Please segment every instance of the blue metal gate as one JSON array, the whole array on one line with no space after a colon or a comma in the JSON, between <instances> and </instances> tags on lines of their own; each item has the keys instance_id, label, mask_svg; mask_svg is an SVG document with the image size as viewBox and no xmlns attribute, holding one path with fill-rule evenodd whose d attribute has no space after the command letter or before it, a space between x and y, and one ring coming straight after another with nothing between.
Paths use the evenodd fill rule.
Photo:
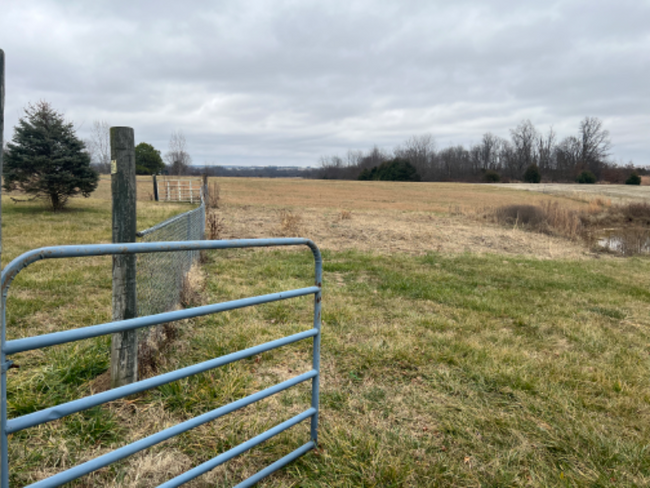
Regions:
<instances>
[{"instance_id":1,"label":"blue metal gate","mask_svg":"<svg viewBox=\"0 0 650 488\"><path fill-rule=\"evenodd\" d=\"M221 241L197 241L45 247L28 252L13 260L2 272L1 285L3 304L0 359L2 369L0 427L1 472L0 488L9 488L8 435L41 424L115 400L200 373L289 344L312 337L313 342L312 369L300 375L137 441L89 461L30 485L32 487L55 487L78 478L161 442L303 382L311 380L311 408L292 418L161 485L166 488L179 486L201 475L306 419L311 421L311 439L299 448L260 471L237 486L250 486L317 446L320 362L322 258L316 245L308 239L289 238L285 239L260 239ZM121 254L127 254L297 245L307 245L311 250L315 260L315 285L308 287L231 301L102 324L37 336L7 341L5 308L8 288L15 277L22 269L34 262L45 259ZM313 294L314 296L314 316L312 329L124 386L48 408L16 418L7 419L7 407L6 374L12 363L6 357L17 353L139 328Z\"/></svg>"}]
</instances>

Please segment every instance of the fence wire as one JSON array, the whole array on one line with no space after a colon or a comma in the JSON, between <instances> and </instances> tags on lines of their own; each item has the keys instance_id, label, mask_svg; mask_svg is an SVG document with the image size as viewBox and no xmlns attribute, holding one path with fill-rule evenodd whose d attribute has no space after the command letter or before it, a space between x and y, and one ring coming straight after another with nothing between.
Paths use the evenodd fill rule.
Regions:
<instances>
[{"instance_id":1,"label":"fence wire","mask_svg":"<svg viewBox=\"0 0 650 488\"><path fill-rule=\"evenodd\" d=\"M143 316L171 311L179 304L184 278L192 266L199 259L199 251L178 251L166 253L152 253L138 254L137 263L137 279L136 286L138 309L139 316ZM204 238L205 226L205 202L201 198L201 205L195 209L176 216L138 233L141 242L200 240Z\"/></svg>"}]
</instances>

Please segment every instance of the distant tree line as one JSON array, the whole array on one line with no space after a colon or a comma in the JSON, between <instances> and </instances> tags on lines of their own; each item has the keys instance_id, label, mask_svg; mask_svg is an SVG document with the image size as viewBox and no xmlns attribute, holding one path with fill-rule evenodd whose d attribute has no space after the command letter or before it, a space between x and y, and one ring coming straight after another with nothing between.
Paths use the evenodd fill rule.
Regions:
<instances>
[{"instance_id":1,"label":"distant tree line","mask_svg":"<svg viewBox=\"0 0 650 488\"><path fill-rule=\"evenodd\" d=\"M190 174L197 175L207 174L208 176L227 177L249 177L272 178L317 178L320 172L320 168L282 167L275 166L253 167L245 167L241 166L233 167L228 167L212 165L206 165L204 166L194 166L189 169Z\"/></svg>"},{"instance_id":2,"label":"distant tree line","mask_svg":"<svg viewBox=\"0 0 650 488\"><path fill-rule=\"evenodd\" d=\"M319 169L292 167L267 166L263 167L227 167L212 165L192 165L192 161L187 149L187 143L182 131L175 131L171 134L167 152L162 156L160 151L150 144L145 142L139 143L135 148L136 174L141 175L159 174L185 176L200 176L205 174L209 176L236 177L296 178L317 178L319 174ZM90 136L85 142L87 151L92 161L92 165L99 173L110 174L110 128L108 123L104 121L94 121Z\"/></svg>"},{"instance_id":3,"label":"distant tree line","mask_svg":"<svg viewBox=\"0 0 650 488\"><path fill-rule=\"evenodd\" d=\"M604 180L614 183L624 183L631 173L646 174L646 168L635 168L631 163L626 166L619 166L611 160L611 145L609 133L598 118L587 117L580 122L578 134L558 141L552 128L544 135L528 120L524 120L515 128L510 130L510 140L504 139L490 133L484 134L480 142L469 147L458 145L438 150L431 135L414 136L390 152L374 147L368 151L349 151L344 157L330 156L321 158L319 171L313 176L325 179L389 179L376 176L382 172L385 165L399 161L401 165L407 163L414 169L407 181L462 181L467 182L530 181L574 182L582 175L589 173L597 180Z\"/></svg>"},{"instance_id":4,"label":"distant tree line","mask_svg":"<svg viewBox=\"0 0 650 488\"><path fill-rule=\"evenodd\" d=\"M191 173L191 158L187 150L186 139L181 131L172 131L167 152L163 158L160 151L150 144L145 142L139 143L135 148L136 174L141 175L161 174L176 175L186 175ZM92 162L92 167L100 173L105 174L110 174L110 125L105 121L94 121L89 138L85 142L86 150Z\"/></svg>"}]
</instances>

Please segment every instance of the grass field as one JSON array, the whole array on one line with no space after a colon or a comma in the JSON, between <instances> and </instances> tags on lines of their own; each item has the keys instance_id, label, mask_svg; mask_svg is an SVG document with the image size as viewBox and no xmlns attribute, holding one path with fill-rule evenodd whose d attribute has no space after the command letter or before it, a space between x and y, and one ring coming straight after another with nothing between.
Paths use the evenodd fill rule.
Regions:
<instances>
[{"instance_id":1,"label":"grass field","mask_svg":"<svg viewBox=\"0 0 650 488\"><path fill-rule=\"evenodd\" d=\"M320 448L260 484L267 487L446 486L647 486L650 482L650 314L650 260L595 254L576 243L480 221L484 207L551 200L579 210L589 202L572 196L539 195L485 185L409 184L246 179L218 179L222 192L222 238L301 234L314 239L324 251L324 282ZM15 435L9 440L13 487L23 485L309 369L308 344L298 344ZM8 300L8 337L14 338L102 322L110 318L110 258L39 263L22 272L12 286ZM154 486L305 409L309 401L307 387L293 389L82 479L75 486ZM309 328L313 303L307 297L184 322L158 368L160 373ZM10 418L96 391L98 378L108 369L108 341L99 339L15 357L21 368L9 371ZM35 203L14 204L3 199L3 265L26 250L43 245L110 241L110 207L106 205L107 181L103 181L95 199L73 199L68 211L52 215ZM309 251L241 251L212 253L202 268L204 284L198 286L197 303L210 303L312 284L313 270ZM198 480L188 486L231 486L306 441L308 426L301 425ZM145 180L139 183L138 229L145 228L187 207L148 201Z\"/></svg>"}]
</instances>

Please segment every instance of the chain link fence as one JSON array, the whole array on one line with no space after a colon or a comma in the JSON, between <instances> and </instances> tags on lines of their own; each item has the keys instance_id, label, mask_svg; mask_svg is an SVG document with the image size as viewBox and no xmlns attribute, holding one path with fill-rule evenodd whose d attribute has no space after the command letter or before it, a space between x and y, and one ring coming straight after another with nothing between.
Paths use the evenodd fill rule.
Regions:
<instances>
[{"instance_id":1,"label":"chain link fence","mask_svg":"<svg viewBox=\"0 0 650 488\"><path fill-rule=\"evenodd\" d=\"M192 266L199 259L199 251L180 251L165 253L151 253L139 254L137 260L137 280L136 285L138 309L139 316L143 316L161 313L172 310L179 304L184 278ZM197 208L171 218L148 229L137 233L143 242L203 240L205 231L205 201L201 197L201 205Z\"/></svg>"}]
</instances>

